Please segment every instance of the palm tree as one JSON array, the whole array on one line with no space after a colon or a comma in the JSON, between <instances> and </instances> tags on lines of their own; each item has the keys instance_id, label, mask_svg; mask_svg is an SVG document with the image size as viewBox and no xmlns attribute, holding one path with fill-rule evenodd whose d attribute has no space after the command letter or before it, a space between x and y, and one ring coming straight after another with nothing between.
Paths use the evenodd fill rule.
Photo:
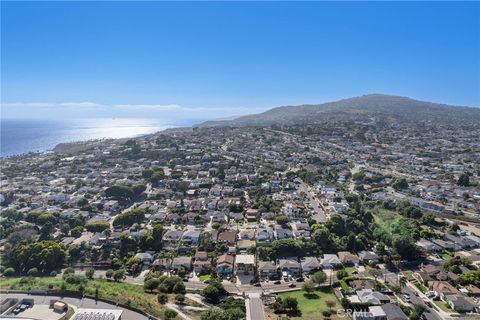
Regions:
<instances>
[{"instance_id":1,"label":"palm tree","mask_svg":"<svg viewBox=\"0 0 480 320\"><path fill-rule=\"evenodd\" d=\"M408 281L407 281L406 277L402 276L400 277L399 278L399 284L400 288L404 288L406 285Z\"/></svg>"}]
</instances>

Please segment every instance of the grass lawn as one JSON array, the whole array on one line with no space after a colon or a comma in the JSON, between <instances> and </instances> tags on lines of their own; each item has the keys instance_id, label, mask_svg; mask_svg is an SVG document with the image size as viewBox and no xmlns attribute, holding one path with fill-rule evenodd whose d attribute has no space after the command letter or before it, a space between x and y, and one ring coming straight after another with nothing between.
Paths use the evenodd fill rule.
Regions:
<instances>
[{"instance_id":1,"label":"grass lawn","mask_svg":"<svg viewBox=\"0 0 480 320\"><path fill-rule=\"evenodd\" d=\"M210 280L211 279L211 275L209 274L206 274L199 276L199 280L202 281Z\"/></svg>"},{"instance_id":2,"label":"grass lawn","mask_svg":"<svg viewBox=\"0 0 480 320\"><path fill-rule=\"evenodd\" d=\"M451 253L447 251L443 251L441 255L442 255L442 256L445 260L449 260L453 258L454 257Z\"/></svg>"},{"instance_id":3,"label":"grass lawn","mask_svg":"<svg viewBox=\"0 0 480 320\"><path fill-rule=\"evenodd\" d=\"M411 271L405 271L403 272L402 272L405 277L408 281L412 281L414 279L413 276L413 272Z\"/></svg>"},{"instance_id":4,"label":"grass lawn","mask_svg":"<svg viewBox=\"0 0 480 320\"><path fill-rule=\"evenodd\" d=\"M342 279L343 280L339 280L340 285L342 289L346 292L349 292L350 291L350 287L349 286L346 282L346 281Z\"/></svg>"},{"instance_id":5,"label":"grass lawn","mask_svg":"<svg viewBox=\"0 0 480 320\"><path fill-rule=\"evenodd\" d=\"M345 267L344 270L348 272L349 275L352 275L353 273L353 272L357 271L357 268L352 266L350 267Z\"/></svg>"},{"instance_id":6,"label":"grass lawn","mask_svg":"<svg viewBox=\"0 0 480 320\"><path fill-rule=\"evenodd\" d=\"M423 284L419 283L415 283L415 287L417 287L422 293L426 293L428 291L427 286L426 288Z\"/></svg>"},{"instance_id":7,"label":"grass lawn","mask_svg":"<svg viewBox=\"0 0 480 320\"><path fill-rule=\"evenodd\" d=\"M326 301L334 301L336 304L332 311L332 319L338 319L334 310L341 309L341 305L336 299L334 295L331 290L317 290L310 294L306 293L303 289L299 291L288 292L280 293L279 295L282 299L288 297L293 297L297 299L298 303L299 310L301 311L301 314L291 318L294 319L315 320L324 318L322 314L323 311L329 310L326 304Z\"/></svg>"},{"instance_id":8,"label":"grass lawn","mask_svg":"<svg viewBox=\"0 0 480 320\"><path fill-rule=\"evenodd\" d=\"M165 307L161 305L157 302L156 294L144 293L143 286L97 279L87 281L85 285L85 294L91 297L95 297L95 289L98 288L98 298L105 299L117 303L130 306L137 309L145 311L155 316L163 318ZM28 290L32 289L43 290L60 290L64 279L52 277L23 278L28 280L24 280L16 276L15 278L4 278L0 279L0 288L5 289ZM79 291L79 285L65 283L66 290Z\"/></svg>"},{"instance_id":9,"label":"grass lawn","mask_svg":"<svg viewBox=\"0 0 480 320\"><path fill-rule=\"evenodd\" d=\"M374 214L374 219L376 223L383 227L383 226L387 226L391 224L393 222L397 220L401 217L399 214L394 211L389 210L381 208L378 208L378 212Z\"/></svg>"},{"instance_id":10,"label":"grass lawn","mask_svg":"<svg viewBox=\"0 0 480 320\"><path fill-rule=\"evenodd\" d=\"M434 301L434 304L442 310L448 313L452 313L453 311L453 310L449 308L449 307L445 302L441 301Z\"/></svg>"}]
</instances>

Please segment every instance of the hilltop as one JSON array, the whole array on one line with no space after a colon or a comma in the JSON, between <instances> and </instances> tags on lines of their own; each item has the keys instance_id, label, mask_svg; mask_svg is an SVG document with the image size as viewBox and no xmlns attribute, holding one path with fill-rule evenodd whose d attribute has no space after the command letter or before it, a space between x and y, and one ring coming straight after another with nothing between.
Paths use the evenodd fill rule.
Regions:
<instances>
[{"instance_id":1,"label":"hilltop","mask_svg":"<svg viewBox=\"0 0 480 320\"><path fill-rule=\"evenodd\" d=\"M350 120L371 122L382 121L393 122L397 121L410 122L420 122L425 121L441 123L467 123L478 124L480 120L480 109L462 106L456 106L416 100L406 97L378 94L370 94L327 103L295 106L283 106L271 109L262 113L242 116L235 119L225 120L207 121L197 125L201 127L224 126L262 126L274 124L293 124L312 123L330 121L346 121Z\"/></svg>"}]
</instances>

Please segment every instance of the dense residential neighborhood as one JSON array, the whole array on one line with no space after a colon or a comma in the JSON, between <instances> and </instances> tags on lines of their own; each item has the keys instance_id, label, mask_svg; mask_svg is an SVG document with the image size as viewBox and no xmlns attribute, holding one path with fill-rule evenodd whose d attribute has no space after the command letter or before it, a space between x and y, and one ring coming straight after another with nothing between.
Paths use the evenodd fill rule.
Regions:
<instances>
[{"instance_id":1,"label":"dense residential neighborhood","mask_svg":"<svg viewBox=\"0 0 480 320\"><path fill-rule=\"evenodd\" d=\"M352 319L376 320L473 318L479 309L480 263L480 149L479 130L440 125L404 126L400 123L389 124L347 123L311 125L274 125L266 127L199 127L170 130L134 139L104 140L61 145L51 152L1 159L1 218L2 290L45 290L79 292L99 300L107 286L130 286L149 299L148 305L121 294L116 302L157 318L210 319L337 319L347 316Z\"/></svg>"}]
</instances>

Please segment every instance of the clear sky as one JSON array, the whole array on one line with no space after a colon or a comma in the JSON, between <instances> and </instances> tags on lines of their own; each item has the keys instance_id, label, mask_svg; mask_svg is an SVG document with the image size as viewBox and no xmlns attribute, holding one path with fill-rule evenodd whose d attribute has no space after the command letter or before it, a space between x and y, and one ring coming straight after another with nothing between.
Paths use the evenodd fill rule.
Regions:
<instances>
[{"instance_id":1,"label":"clear sky","mask_svg":"<svg viewBox=\"0 0 480 320\"><path fill-rule=\"evenodd\" d=\"M141 116L191 118L212 118L256 112L276 106L323 102L370 93L385 93L450 104L480 106L480 6L478 2L401 3L387 2L355 3L301 2L176 2L1 2L1 37L2 117Z\"/></svg>"}]
</instances>

